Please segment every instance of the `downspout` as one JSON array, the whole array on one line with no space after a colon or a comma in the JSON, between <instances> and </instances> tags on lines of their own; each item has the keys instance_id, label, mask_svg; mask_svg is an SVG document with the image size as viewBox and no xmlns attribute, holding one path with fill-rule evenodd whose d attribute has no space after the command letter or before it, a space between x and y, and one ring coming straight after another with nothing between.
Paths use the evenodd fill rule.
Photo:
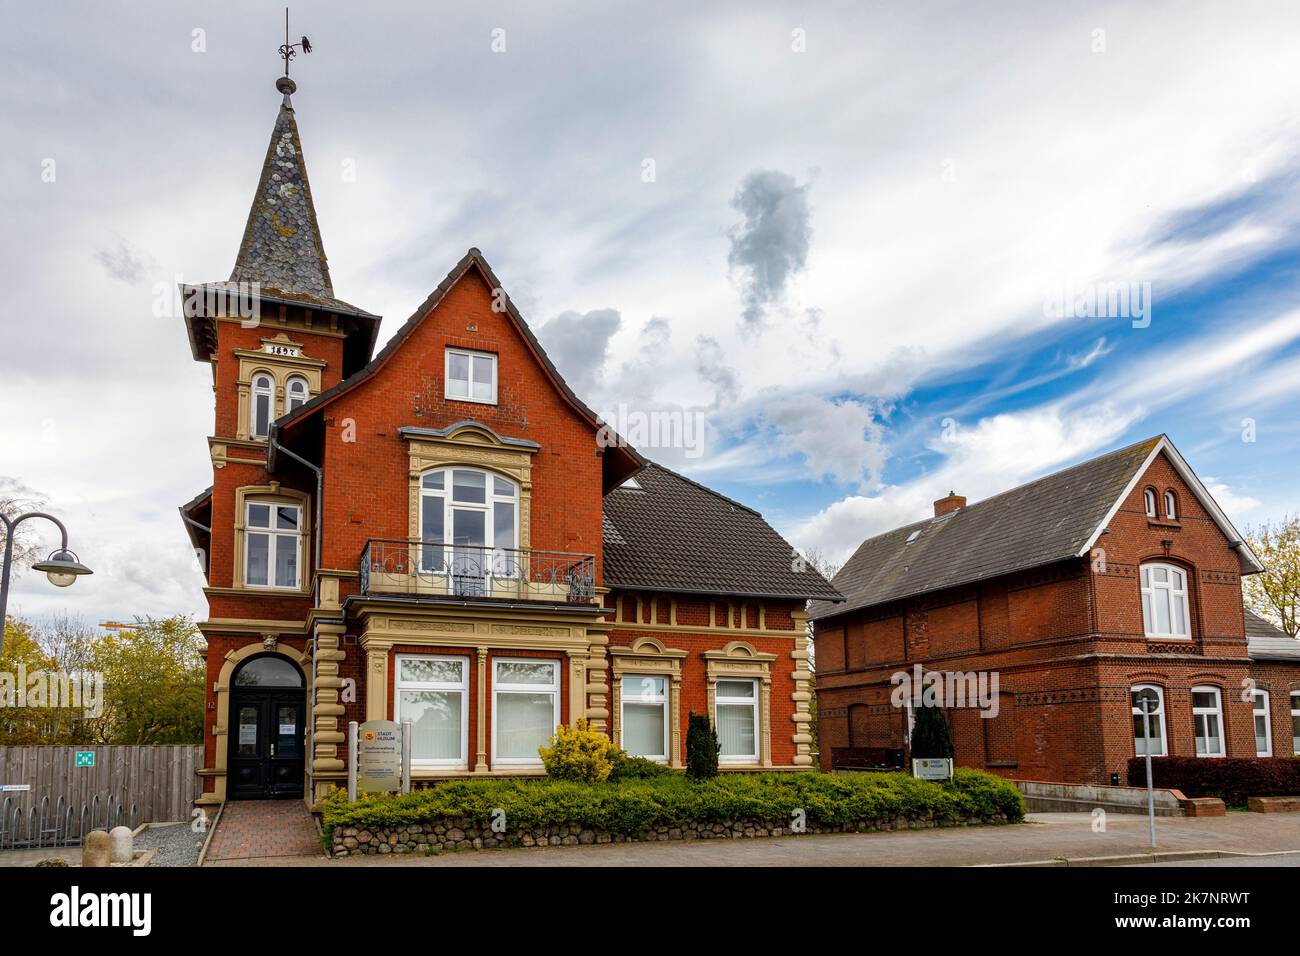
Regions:
<instances>
[{"instance_id":1,"label":"downspout","mask_svg":"<svg viewBox=\"0 0 1300 956\"><path fill-rule=\"evenodd\" d=\"M323 469L281 445L273 432L268 442L273 452L281 452L313 472L316 477L314 548L315 557L314 566L315 570L312 597L314 607L319 605L319 571L321 567L323 544L322 518L323 514ZM314 629L310 636L312 665L312 705L309 709L308 739L306 768L307 772L307 800L314 803L315 795L314 783L315 733L314 693L318 678L318 637Z\"/></svg>"}]
</instances>

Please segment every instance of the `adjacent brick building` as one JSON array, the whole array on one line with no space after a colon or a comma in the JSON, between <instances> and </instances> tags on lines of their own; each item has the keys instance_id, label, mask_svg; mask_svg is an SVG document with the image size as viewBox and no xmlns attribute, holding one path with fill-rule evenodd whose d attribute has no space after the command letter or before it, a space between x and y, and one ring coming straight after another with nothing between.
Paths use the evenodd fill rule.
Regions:
<instances>
[{"instance_id":1,"label":"adjacent brick building","mask_svg":"<svg viewBox=\"0 0 1300 956\"><path fill-rule=\"evenodd\" d=\"M847 599L843 603L815 602L809 608L815 635L820 752L823 767L907 747L911 710L896 690L899 673L985 674L987 694L975 706L948 706L957 763L1024 779L1100 784L1124 779L1128 759L1144 750L1138 704L1147 697L1156 705L1152 753L1215 756L1291 755L1300 747L1300 644L1242 609L1241 576L1262 570L1259 561L1168 438L1159 435L969 506L953 493L935 502L935 517L866 540L832 581Z\"/></svg>"},{"instance_id":2,"label":"adjacent brick building","mask_svg":"<svg viewBox=\"0 0 1300 956\"><path fill-rule=\"evenodd\" d=\"M287 77L276 84L284 95L231 280L183 289L192 357L212 366L216 413L209 445L214 484L180 509L206 570L208 673L203 803L268 796L317 798L346 777L345 731L349 720L412 721L414 779L541 773L537 749L559 724L585 719L630 752L681 767L687 715L710 713L722 741L724 770L811 767L810 684L804 609L807 599L840 597L757 513L647 460L612 434L567 386L479 251L471 249L377 355L378 317L335 297L315 214Z\"/></svg>"}]
</instances>

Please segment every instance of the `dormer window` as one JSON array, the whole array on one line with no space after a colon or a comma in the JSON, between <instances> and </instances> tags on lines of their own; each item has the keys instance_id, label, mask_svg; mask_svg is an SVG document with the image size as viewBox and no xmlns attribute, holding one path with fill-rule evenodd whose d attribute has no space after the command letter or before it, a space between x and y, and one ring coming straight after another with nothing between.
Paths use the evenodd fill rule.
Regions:
<instances>
[{"instance_id":1,"label":"dormer window","mask_svg":"<svg viewBox=\"0 0 1300 956\"><path fill-rule=\"evenodd\" d=\"M1154 489L1149 488L1144 491L1144 504L1146 515L1154 520L1157 516L1157 497Z\"/></svg>"},{"instance_id":2,"label":"dormer window","mask_svg":"<svg viewBox=\"0 0 1300 956\"><path fill-rule=\"evenodd\" d=\"M1163 639L1190 639L1187 579L1185 570L1173 565L1161 563L1149 563L1142 566L1140 575L1142 608L1145 634L1148 638Z\"/></svg>"},{"instance_id":3,"label":"dormer window","mask_svg":"<svg viewBox=\"0 0 1300 956\"><path fill-rule=\"evenodd\" d=\"M274 385L272 377L266 373L258 373L253 377L250 394L250 413L251 433L254 438L264 438L268 436L274 403Z\"/></svg>"},{"instance_id":4,"label":"dormer window","mask_svg":"<svg viewBox=\"0 0 1300 956\"><path fill-rule=\"evenodd\" d=\"M445 354L445 398L490 404L497 404L497 358L495 354L448 348Z\"/></svg>"},{"instance_id":5,"label":"dormer window","mask_svg":"<svg viewBox=\"0 0 1300 956\"><path fill-rule=\"evenodd\" d=\"M1177 519L1177 507L1176 496L1172 490L1167 490L1164 495L1164 500L1165 518L1172 521Z\"/></svg>"},{"instance_id":6,"label":"dormer window","mask_svg":"<svg viewBox=\"0 0 1300 956\"><path fill-rule=\"evenodd\" d=\"M285 413L288 414L307 402L309 397L309 387L306 379L300 376L294 376L289 379L286 385L285 400Z\"/></svg>"}]
</instances>

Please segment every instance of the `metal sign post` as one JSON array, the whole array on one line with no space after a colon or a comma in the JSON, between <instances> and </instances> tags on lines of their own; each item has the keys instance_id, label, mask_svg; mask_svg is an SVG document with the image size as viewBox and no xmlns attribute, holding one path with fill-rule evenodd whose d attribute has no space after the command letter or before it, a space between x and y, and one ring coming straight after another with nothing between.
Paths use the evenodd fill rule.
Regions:
<instances>
[{"instance_id":1,"label":"metal sign post","mask_svg":"<svg viewBox=\"0 0 1300 956\"><path fill-rule=\"evenodd\" d=\"M1142 697L1140 704L1144 719L1144 742L1146 777L1148 797L1149 836L1151 848L1156 848L1156 840L1151 743L1150 706L1154 703L1149 697Z\"/></svg>"},{"instance_id":2,"label":"metal sign post","mask_svg":"<svg viewBox=\"0 0 1300 956\"><path fill-rule=\"evenodd\" d=\"M411 721L403 721L401 725L401 793L410 793L411 773L411 739L413 726Z\"/></svg>"},{"instance_id":3,"label":"metal sign post","mask_svg":"<svg viewBox=\"0 0 1300 956\"><path fill-rule=\"evenodd\" d=\"M347 798L350 803L355 802L357 798L357 776L358 722L354 720L348 722L347 751Z\"/></svg>"}]
</instances>

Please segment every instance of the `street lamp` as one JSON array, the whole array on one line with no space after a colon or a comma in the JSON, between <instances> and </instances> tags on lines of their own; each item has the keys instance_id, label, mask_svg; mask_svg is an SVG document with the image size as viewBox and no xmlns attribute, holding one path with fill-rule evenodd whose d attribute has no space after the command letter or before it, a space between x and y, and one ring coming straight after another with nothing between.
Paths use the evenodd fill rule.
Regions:
<instances>
[{"instance_id":1,"label":"street lamp","mask_svg":"<svg viewBox=\"0 0 1300 956\"><path fill-rule=\"evenodd\" d=\"M78 576L92 574L92 570L80 563L77 555L68 549L68 535L65 527L60 520L51 515L40 512L28 512L12 520L0 513L0 518L5 530L5 544L2 564L0 568L0 654L3 654L3 637L4 623L7 619L7 603L15 533L18 525L29 518L44 518L55 524L61 532L61 547L50 554L48 558L34 565L34 569L45 572L50 583L58 587L66 587L72 584Z\"/></svg>"}]
</instances>

